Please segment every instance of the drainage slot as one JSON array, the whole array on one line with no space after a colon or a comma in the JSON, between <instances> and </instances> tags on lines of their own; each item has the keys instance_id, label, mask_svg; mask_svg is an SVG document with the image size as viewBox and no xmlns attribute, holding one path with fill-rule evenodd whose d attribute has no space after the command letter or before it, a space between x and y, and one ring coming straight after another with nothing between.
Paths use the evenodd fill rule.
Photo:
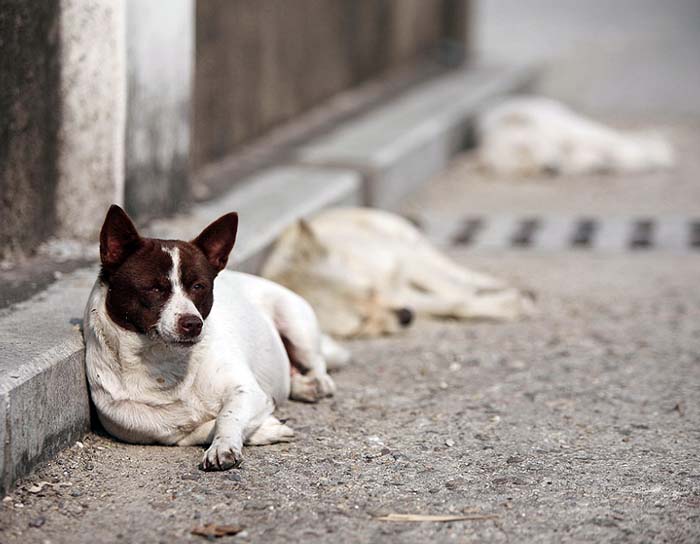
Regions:
<instances>
[{"instance_id":1,"label":"drainage slot","mask_svg":"<svg viewBox=\"0 0 700 544\"><path fill-rule=\"evenodd\" d=\"M629 246L633 249L646 249L652 246L653 244L654 222L649 219L642 219L634 222L632 233Z\"/></svg>"},{"instance_id":2,"label":"drainage slot","mask_svg":"<svg viewBox=\"0 0 700 544\"><path fill-rule=\"evenodd\" d=\"M511 238L512 245L521 247L531 246L536 231L540 228L541 223L539 219L535 218L529 218L520 222L520 223L516 231Z\"/></svg>"},{"instance_id":3,"label":"drainage slot","mask_svg":"<svg viewBox=\"0 0 700 544\"><path fill-rule=\"evenodd\" d=\"M483 220L480 218L469 218L464 221L458 231L452 238L452 243L455 245L469 245L474 242L476 235L483 229Z\"/></svg>"},{"instance_id":4,"label":"drainage slot","mask_svg":"<svg viewBox=\"0 0 700 544\"><path fill-rule=\"evenodd\" d=\"M598 227L596 220L591 218L583 218L577 221L571 241L572 246L579 247L589 247L592 245L593 239Z\"/></svg>"},{"instance_id":5,"label":"drainage slot","mask_svg":"<svg viewBox=\"0 0 700 544\"><path fill-rule=\"evenodd\" d=\"M689 243L692 248L696 249L700 249L700 220L695 220L690 223L690 232Z\"/></svg>"}]
</instances>

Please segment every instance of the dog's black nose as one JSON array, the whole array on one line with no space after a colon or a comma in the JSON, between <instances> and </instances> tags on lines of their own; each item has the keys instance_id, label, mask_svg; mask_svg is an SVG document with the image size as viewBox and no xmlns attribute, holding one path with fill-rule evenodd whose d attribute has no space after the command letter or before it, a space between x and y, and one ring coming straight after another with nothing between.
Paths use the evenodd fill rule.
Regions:
<instances>
[{"instance_id":1,"label":"dog's black nose","mask_svg":"<svg viewBox=\"0 0 700 544\"><path fill-rule=\"evenodd\" d=\"M190 338L198 336L202 329L203 323L202 319L196 315L188 314L180 317L178 324L178 327L181 335Z\"/></svg>"},{"instance_id":2,"label":"dog's black nose","mask_svg":"<svg viewBox=\"0 0 700 544\"><path fill-rule=\"evenodd\" d=\"M404 308L406 307L395 310L395 313L401 326L406 327L412 323L414 319L414 312L409 308Z\"/></svg>"}]
</instances>

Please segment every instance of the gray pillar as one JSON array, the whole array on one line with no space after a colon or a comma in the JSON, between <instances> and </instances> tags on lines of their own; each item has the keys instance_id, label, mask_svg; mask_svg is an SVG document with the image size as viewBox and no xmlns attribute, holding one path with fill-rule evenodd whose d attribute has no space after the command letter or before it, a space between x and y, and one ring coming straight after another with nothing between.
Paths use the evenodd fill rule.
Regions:
<instances>
[{"instance_id":1,"label":"gray pillar","mask_svg":"<svg viewBox=\"0 0 700 544\"><path fill-rule=\"evenodd\" d=\"M60 30L61 40L61 121L59 130L58 181L56 204L58 236L96 241L104 214L111 203L121 203L123 199L123 184L125 104L124 6L122 0L61 0Z\"/></svg>"},{"instance_id":2,"label":"gray pillar","mask_svg":"<svg viewBox=\"0 0 700 544\"><path fill-rule=\"evenodd\" d=\"M142 221L152 218L171 214L186 205L189 194L190 111L194 54L194 0L127 0L126 21L128 87L126 141L126 175L125 202L128 211Z\"/></svg>"}]
</instances>

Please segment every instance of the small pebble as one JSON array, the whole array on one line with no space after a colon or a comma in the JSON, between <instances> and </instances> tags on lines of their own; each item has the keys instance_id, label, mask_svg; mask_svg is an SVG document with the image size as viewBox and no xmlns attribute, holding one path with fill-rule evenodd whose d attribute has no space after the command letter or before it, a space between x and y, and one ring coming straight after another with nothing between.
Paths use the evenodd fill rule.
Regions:
<instances>
[{"instance_id":1,"label":"small pebble","mask_svg":"<svg viewBox=\"0 0 700 544\"><path fill-rule=\"evenodd\" d=\"M41 527L45 524L46 520L46 518L42 516L39 516L29 522L29 526L32 527L37 528Z\"/></svg>"}]
</instances>

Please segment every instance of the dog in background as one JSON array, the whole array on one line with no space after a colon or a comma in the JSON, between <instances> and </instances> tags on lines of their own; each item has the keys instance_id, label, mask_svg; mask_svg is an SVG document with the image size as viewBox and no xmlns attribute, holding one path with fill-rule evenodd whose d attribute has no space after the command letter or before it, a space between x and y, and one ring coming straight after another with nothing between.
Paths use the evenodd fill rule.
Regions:
<instances>
[{"instance_id":1,"label":"dog in background","mask_svg":"<svg viewBox=\"0 0 700 544\"><path fill-rule=\"evenodd\" d=\"M314 309L324 332L342 338L378 336L397 332L410 324L415 314L432 317L507 320L531 313L534 307L531 297L493 277L463 268L435 249L409 221L388 212L365 208L337 208L324 211L310 220L301 220L283 233L263 266L262 275L298 293L309 302Z\"/></svg>"},{"instance_id":2,"label":"dog in background","mask_svg":"<svg viewBox=\"0 0 700 544\"><path fill-rule=\"evenodd\" d=\"M486 110L479 116L477 127L478 156L481 164L489 171L505 176L556 175L571 175L604 173L615 174L638 173L669 168L674 165L674 154L670 143L659 134L616 130L577 114L559 102L550 99L537 97L514 97L506 100Z\"/></svg>"},{"instance_id":3,"label":"dog in background","mask_svg":"<svg viewBox=\"0 0 700 544\"><path fill-rule=\"evenodd\" d=\"M243 444L260 445L291 440L294 431L273 416L273 409L288 398L312 402L333 394L336 387L326 371L326 363L342 364L349 355L329 338L322 337L313 310L300 296L263 278L224 270L236 236L238 217L234 212L217 219L191 242L142 238L125 212L117 206L110 207L100 234L101 271L89 298L84 317L87 375L91 393L100 421L109 433L126 442L174 445L209 445L201 462L204 470L224 470L240 464Z\"/></svg>"}]
</instances>

